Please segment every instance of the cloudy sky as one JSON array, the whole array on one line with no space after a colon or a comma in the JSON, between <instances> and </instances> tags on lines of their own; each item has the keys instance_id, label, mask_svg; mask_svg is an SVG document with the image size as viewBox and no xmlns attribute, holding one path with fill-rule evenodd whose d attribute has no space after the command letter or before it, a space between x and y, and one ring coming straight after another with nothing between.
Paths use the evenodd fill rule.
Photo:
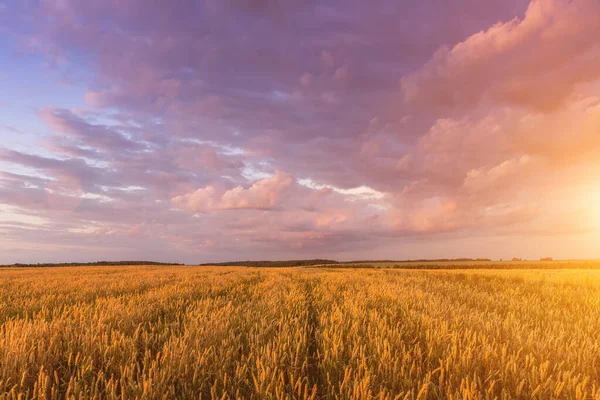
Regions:
<instances>
[{"instance_id":1,"label":"cloudy sky","mask_svg":"<svg viewBox=\"0 0 600 400\"><path fill-rule=\"evenodd\" d=\"M600 258L600 2L596 0L329 0L101 0L5 0L0 3L0 263L143 259L192 263L226 260L326 257L340 259L475 257L508 258Z\"/></svg>"}]
</instances>

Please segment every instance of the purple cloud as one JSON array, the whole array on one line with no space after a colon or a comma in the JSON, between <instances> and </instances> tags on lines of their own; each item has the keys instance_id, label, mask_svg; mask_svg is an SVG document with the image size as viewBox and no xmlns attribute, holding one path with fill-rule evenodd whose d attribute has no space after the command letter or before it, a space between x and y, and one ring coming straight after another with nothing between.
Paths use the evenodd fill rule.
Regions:
<instances>
[{"instance_id":1,"label":"purple cloud","mask_svg":"<svg viewBox=\"0 0 600 400\"><path fill-rule=\"evenodd\" d=\"M59 258L57 250L81 243L72 254L97 255L104 250L143 259L149 246L156 257L190 262L233 258L328 256L343 258L417 258L441 256L449 240L457 242L462 256L510 257L493 245L505 235L535 235L541 228L564 235L586 235L597 229L581 210L596 196L592 188L599 178L600 143L597 128L600 117L599 71L600 50L594 38L600 34L599 10L595 0L419 1L332 2L251 0L203 1L125 1L43 0L38 3L6 7L0 16L13 44L78 86L82 94L74 106L36 105L39 132L30 132L29 146L5 145L0 154L0 203L13 218L0 228L16 250L20 240ZM600 256L592 249L581 247L577 256L565 250L564 257ZM475 252L465 237L491 238ZM24 129L10 121L9 135L20 135ZM430 241L431 252L425 255L419 241Z\"/></svg>"}]
</instances>

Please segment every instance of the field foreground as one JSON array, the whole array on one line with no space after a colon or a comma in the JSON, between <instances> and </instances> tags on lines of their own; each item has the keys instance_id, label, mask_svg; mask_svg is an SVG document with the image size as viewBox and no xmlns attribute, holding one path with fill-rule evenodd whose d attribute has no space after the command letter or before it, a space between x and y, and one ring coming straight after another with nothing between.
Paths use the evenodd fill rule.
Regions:
<instances>
[{"instance_id":1,"label":"field foreground","mask_svg":"<svg viewBox=\"0 0 600 400\"><path fill-rule=\"evenodd\" d=\"M217 267L84 267L80 268L0 269L0 399L35 398L128 398L163 399L182 398L257 399L486 399L531 398L600 399L600 270L467 270L442 271L301 269L264 269Z\"/></svg>"}]
</instances>

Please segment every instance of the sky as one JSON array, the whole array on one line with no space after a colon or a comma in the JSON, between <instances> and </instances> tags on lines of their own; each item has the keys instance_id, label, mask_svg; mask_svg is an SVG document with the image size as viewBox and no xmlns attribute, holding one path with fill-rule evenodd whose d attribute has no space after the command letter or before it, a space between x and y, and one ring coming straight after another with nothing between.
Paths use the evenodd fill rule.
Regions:
<instances>
[{"instance_id":1,"label":"sky","mask_svg":"<svg viewBox=\"0 0 600 400\"><path fill-rule=\"evenodd\" d=\"M329 0L14 0L0 0L0 264L108 260L149 260L192 263L254 259L331 258L341 260L479 257L494 258L600 258L600 2L596 0Z\"/></svg>"}]
</instances>

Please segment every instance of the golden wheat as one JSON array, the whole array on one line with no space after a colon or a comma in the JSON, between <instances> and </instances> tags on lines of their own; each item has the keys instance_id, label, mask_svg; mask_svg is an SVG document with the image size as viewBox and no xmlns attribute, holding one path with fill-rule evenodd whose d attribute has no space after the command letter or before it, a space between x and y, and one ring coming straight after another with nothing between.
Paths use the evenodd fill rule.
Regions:
<instances>
[{"instance_id":1,"label":"golden wheat","mask_svg":"<svg viewBox=\"0 0 600 400\"><path fill-rule=\"evenodd\" d=\"M225 399L494 399L531 398L600 399L600 272L595 270L451 271L280 269L169 267L88 267L84 268L0 269L0 399L85 399L94 398L159 399L186 398Z\"/></svg>"}]
</instances>

